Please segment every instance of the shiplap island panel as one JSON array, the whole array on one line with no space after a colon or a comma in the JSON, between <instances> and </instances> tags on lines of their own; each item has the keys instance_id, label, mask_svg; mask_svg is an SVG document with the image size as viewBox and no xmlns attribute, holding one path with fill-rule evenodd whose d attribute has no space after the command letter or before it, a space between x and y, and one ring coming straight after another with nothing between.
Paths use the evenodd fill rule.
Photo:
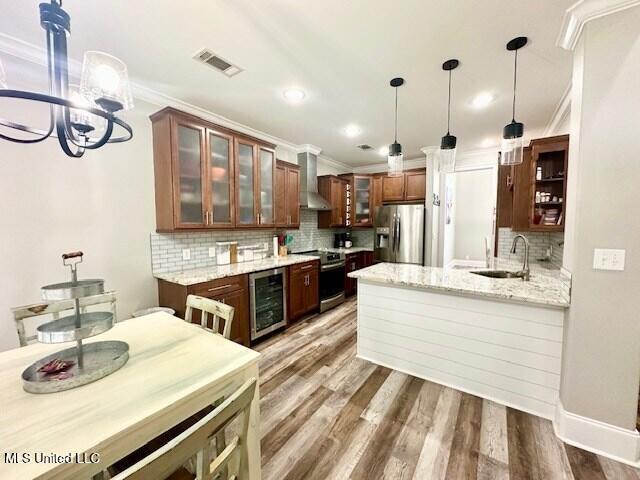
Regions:
<instances>
[{"instance_id":1,"label":"shiplap island panel","mask_svg":"<svg viewBox=\"0 0 640 480\"><path fill-rule=\"evenodd\" d=\"M358 308L357 355L369 361L489 399L547 418L553 418L559 392L563 331L564 309L554 305L522 301L507 301L497 298L495 294L488 296L467 294L380 281L376 270L384 263L358 272ZM371 269L374 273L372 281L365 273ZM523 282L517 279L505 281Z\"/></svg>"}]
</instances>

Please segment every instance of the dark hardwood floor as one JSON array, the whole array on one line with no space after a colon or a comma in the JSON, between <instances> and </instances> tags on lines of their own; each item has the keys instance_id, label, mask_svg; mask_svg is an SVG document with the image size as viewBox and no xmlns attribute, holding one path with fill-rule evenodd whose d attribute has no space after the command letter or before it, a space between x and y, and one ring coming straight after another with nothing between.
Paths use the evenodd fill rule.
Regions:
<instances>
[{"instance_id":1,"label":"dark hardwood floor","mask_svg":"<svg viewBox=\"0 0 640 480\"><path fill-rule=\"evenodd\" d=\"M489 401L360 360L355 357L356 341L356 302L351 300L336 309L301 323L262 344L257 348L263 355L260 366L262 458L264 480L357 479L484 480L573 479L640 480L639 470L564 444L555 437L551 422Z\"/></svg>"}]
</instances>

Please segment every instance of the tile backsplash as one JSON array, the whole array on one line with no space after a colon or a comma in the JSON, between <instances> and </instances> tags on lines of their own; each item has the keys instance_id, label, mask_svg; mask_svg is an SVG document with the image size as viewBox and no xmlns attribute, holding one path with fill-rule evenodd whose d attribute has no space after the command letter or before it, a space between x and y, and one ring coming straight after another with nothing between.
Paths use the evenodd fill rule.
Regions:
<instances>
[{"instance_id":1,"label":"tile backsplash","mask_svg":"<svg viewBox=\"0 0 640 480\"><path fill-rule=\"evenodd\" d=\"M530 245L530 261L535 261L540 259L546 257L547 249L551 248L552 252L551 257L551 261L555 266L562 267L564 232L553 232L547 233L541 232L516 232L509 228L500 228L498 235L498 257L503 258L516 258L523 261L524 253L524 249L521 243L518 244L517 253L514 255L510 253L514 237L519 233L521 233L528 238Z\"/></svg>"},{"instance_id":2,"label":"tile backsplash","mask_svg":"<svg viewBox=\"0 0 640 480\"><path fill-rule=\"evenodd\" d=\"M150 238L151 243L152 271L156 273L166 273L206 267L216 265L216 258L209 257L209 247L215 247L216 242L237 241L239 246L245 245L266 244L271 256L272 254L272 238L284 230L246 230L193 232L177 233L151 233ZM300 211L301 217L300 228L295 230L285 230L285 233L292 235L293 241L290 247L292 252L298 252L322 248L332 247L334 233L345 231L344 229L317 229L317 211L303 209ZM358 240L354 239L354 244L360 246L367 246L367 243L357 243L362 236L362 242L367 242L366 235L361 235L358 231ZM182 260L182 249L190 249L190 260ZM372 244L373 242L373 232L361 232L370 234Z\"/></svg>"}]
</instances>

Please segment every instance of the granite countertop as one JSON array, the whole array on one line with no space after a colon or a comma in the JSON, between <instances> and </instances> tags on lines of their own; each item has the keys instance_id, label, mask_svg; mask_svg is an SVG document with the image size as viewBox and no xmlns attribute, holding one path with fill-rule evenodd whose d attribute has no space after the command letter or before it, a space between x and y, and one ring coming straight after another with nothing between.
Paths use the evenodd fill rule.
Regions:
<instances>
[{"instance_id":1,"label":"granite countertop","mask_svg":"<svg viewBox=\"0 0 640 480\"><path fill-rule=\"evenodd\" d=\"M315 260L319 257L307 255L290 254L285 257L271 257L250 262L246 262L195 269L178 272L164 273L158 273L154 274L155 278L185 286L190 286L196 284L218 279L291 265Z\"/></svg>"},{"instance_id":2,"label":"granite countertop","mask_svg":"<svg viewBox=\"0 0 640 480\"><path fill-rule=\"evenodd\" d=\"M558 270L548 270L541 268L532 268L530 281L526 282L520 279L500 279L484 277L469 272L487 269L474 267L464 268L441 268L402 264L381 263L348 274L350 277L373 282L427 289L471 296L475 296L562 308L570 306L570 281ZM514 269L514 262L510 261L496 260L491 269L519 270L521 265Z\"/></svg>"}]
</instances>

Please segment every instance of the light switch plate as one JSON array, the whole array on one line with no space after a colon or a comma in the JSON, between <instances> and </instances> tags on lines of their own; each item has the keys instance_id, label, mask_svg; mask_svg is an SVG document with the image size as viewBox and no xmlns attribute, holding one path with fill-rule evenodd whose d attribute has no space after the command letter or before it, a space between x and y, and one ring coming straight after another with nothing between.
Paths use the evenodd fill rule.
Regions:
<instances>
[{"instance_id":1,"label":"light switch plate","mask_svg":"<svg viewBox=\"0 0 640 480\"><path fill-rule=\"evenodd\" d=\"M625 255L626 251L622 249L594 249L593 268L597 270L624 271L625 263Z\"/></svg>"},{"instance_id":2,"label":"light switch plate","mask_svg":"<svg viewBox=\"0 0 640 480\"><path fill-rule=\"evenodd\" d=\"M185 260L190 260L191 256L190 249L183 249L182 252L182 259Z\"/></svg>"},{"instance_id":3,"label":"light switch plate","mask_svg":"<svg viewBox=\"0 0 640 480\"><path fill-rule=\"evenodd\" d=\"M210 258L214 258L216 255L216 248L214 247L209 247L208 252L208 254Z\"/></svg>"}]
</instances>

